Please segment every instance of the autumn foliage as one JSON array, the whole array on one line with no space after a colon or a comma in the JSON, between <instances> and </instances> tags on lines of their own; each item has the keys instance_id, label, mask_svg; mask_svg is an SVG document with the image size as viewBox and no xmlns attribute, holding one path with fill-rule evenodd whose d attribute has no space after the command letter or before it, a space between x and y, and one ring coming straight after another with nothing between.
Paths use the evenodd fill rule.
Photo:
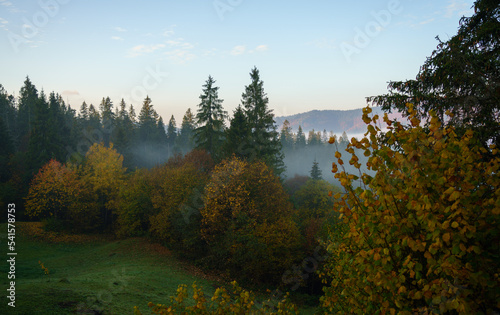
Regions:
<instances>
[{"instance_id":1,"label":"autumn foliage","mask_svg":"<svg viewBox=\"0 0 500 315\"><path fill-rule=\"evenodd\" d=\"M52 217L63 219L67 219L75 197L79 194L80 186L78 181L78 177L76 172L55 160L51 160L44 165L33 179L30 187L25 206L26 208L26 214L32 218L42 219Z\"/></svg>"},{"instance_id":2,"label":"autumn foliage","mask_svg":"<svg viewBox=\"0 0 500 315\"><path fill-rule=\"evenodd\" d=\"M297 307L291 303L287 295L281 301L275 301L267 300L262 303L256 302L256 298L255 294L240 287L236 282L232 282L232 290L228 290L222 287L217 288L212 297L208 300L202 288L195 283L192 286L193 291L192 296L194 303L190 303L187 285L179 285L175 296L170 297L170 302L165 304L156 304L150 301L148 304L153 314L160 314L164 315L171 314L204 314L202 315L232 314L298 314ZM134 315L143 315L137 306L134 309Z\"/></svg>"},{"instance_id":3,"label":"autumn foliage","mask_svg":"<svg viewBox=\"0 0 500 315\"><path fill-rule=\"evenodd\" d=\"M419 314L455 312L461 314L487 314L499 311L500 305L499 223L500 207L499 171L500 155L496 146L483 147L470 130L459 138L452 127L444 126L432 111L429 129L422 128L412 105L408 105L411 125L405 128L399 123L391 123L385 114L384 120L388 127L384 142L380 141L379 116L369 117L370 107L364 110L363 120L368 124L368 131L360 142L353 138L345 151L351 153L349 163L361 170L354 148L363 150L369 158L366 167L372 175L360 172L360 176L340 171L345 161L340 152L336 153L337 163L333 163L333 171L342 184L345 192L335 207L346 225L343 232L332 233L328 251L332 254L323 275L329 281L321 304L327 312L366 314Z\"/></svg>"},{"instance_id":4,"label":"autumn foliage","mask_svg":"<svg viewBox=\"0 0 500 315\"><path fill-rule=\"evenodd\" d=\"M116 207L116 200L119 188L122 184L125 170L122 165L124 158L115 151L112 146L108 148L101 144L94 144L87 153L82 165L78 166L72 165L64 165L54 160L50 161L42 167L31 183L29 193L26 199L26 212L31 218L46 219L50 218L59 220L68 225L68 230L85 231L108 227L112 225L115 215L113 211Z\"/></svg>"},{"instance_id":5,"label":"autumn foliage","mask_svg":"<svg viewBox=\"0 0 500 315\"><path fill-rule=\"evenodd\" d=\"M296 225L292 220L292 206L279 180L265 163L258 161L250 162L234 157L217 165L213 172L204 192L204 206L201 210L202 220L201 233L204 240L208 243L214 262L230 270L232 274L249 281L258 282L264 282L277 279L285 268L289 267L295 259L300 240L298 229Z\"/></svg>"}]
</instances>

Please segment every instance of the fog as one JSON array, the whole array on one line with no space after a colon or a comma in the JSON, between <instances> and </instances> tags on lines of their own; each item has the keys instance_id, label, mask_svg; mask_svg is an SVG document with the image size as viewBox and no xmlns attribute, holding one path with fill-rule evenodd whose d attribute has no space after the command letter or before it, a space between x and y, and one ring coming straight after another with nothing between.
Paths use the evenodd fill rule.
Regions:
<instances>
[{"instance_id":1,"label":"fog","mask_svg":"<svg viewBox=\"0 0 500 315\"><path fill-rule=\"evenodd\" d=\"M338 163L334 153L338 150L342 155L341 159L343 160L346 172L359 175L359 170L348 163L351 158L351 154L345 151L346 147L346 143L337 143L337 148L335 144L326 144L322 143L314 146L308 146L303 149L290 149L284 151L285 156L284 161L286 168L285 175L287 179L294 177L296 175L302 175L309 176L313 165L314 160L316 160L322 172L323 179L333 184L340 186L339 181L333 176L335 175L332 171L332 162ZM369 173L366 168L366 163L369 157L365 157L362 150L354 150L357 156L361 165L362 172ZM338 169L342 172L342 167L339 165Z\"/></svg>"}]
</instances>

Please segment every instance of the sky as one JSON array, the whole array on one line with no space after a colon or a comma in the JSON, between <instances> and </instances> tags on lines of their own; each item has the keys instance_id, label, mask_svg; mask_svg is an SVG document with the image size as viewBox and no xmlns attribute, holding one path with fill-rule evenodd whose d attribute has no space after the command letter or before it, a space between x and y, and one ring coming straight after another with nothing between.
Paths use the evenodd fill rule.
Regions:
<instances>
[{"instance_id":1,"label":"sky","mask_svg":"<svg viewBox=\"0 0 500 315\"><path fill-rule=\"evenodd\" d=\"M149 95L157 112L167 121L173 114L179 126L188 107L197 112L203 85L210 74L215 79L224 108L231 115L241 101L241 95L250 83L250 71L254 66L259 69L269 101L269 106L276 116L291 115L315 109L347 110L366 106L365 97L387 93L387 82L415 78L421 65L437 46L436 36L445 41L457 33L460 17L473 15L472 0L367 0L349 1L331 0L289 1L239 0L174 0L150 1L128 0L48 0L30 1L0 0L0 82L8 93L17 96L27 75L39 91L60 93L73 109L79 109L83 101L98 106L103 97L110 97L116 107L123 99L138 112L145 97Z\"/></svg>"}]
</instances>

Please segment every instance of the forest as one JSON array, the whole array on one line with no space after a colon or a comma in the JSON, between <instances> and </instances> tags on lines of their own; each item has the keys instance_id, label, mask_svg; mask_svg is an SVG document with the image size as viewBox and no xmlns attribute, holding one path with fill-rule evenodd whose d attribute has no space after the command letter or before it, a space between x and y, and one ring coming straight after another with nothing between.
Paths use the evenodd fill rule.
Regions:
<instances>
[{"instance_id":1,"label":"forest","mask_svg":"<svg viewBox=\"0 0 500 315\"><path fill-rule=\"evenodd\" d=\"M366 98L370 105L362 110L367 132L359 139L312 131L306 135L300 126L295 133L288 121L277 127L258 67L252 68L239 105L231 115L224 108L215 79L210 75L202 86L197 111L187 110L179 127L172 115L166 124L154 109L153 100L146 96L140 108L104 97L98 107L84 102L78 110L65 103L60 95L52 91L48 96L27 77L16 98L0 87L0 202L6 222L8 205L16 203L16 221L42 222L43 230L65 234L105 235L122 240L142 237L161 244L180 258L233 283L216 289L212 298L204 294L202 288L193 283L191 299L185 282L170 300L150 302L148 307L130 305L130 312L164 314L293 314L299 311L295 304L313 306L318 314L495 314L500 312L500 179L498 175L500 164L500 7L496 1L477 0L473 16L461 20L457 34L438 44L413 80L390 81L387 94ZM331 173L323 172L318 161L329 160ZM299 167L308 169L308 176L286 172ZM397 110L405 120L390 119L388 114ZM372 113L372 106L381 106L383 114Z\"/></svg>"}]
</instances>

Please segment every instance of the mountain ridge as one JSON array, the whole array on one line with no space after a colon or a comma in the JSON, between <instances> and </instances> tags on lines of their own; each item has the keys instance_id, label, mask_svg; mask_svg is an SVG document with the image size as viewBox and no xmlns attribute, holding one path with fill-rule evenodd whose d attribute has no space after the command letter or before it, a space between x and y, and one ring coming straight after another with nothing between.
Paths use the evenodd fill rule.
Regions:
<instances>
[{"instance_id":1,"label":"mountain ridge","mask_svg":"<svg viewBox=\"0 0 500 315\"><path fill-rule=\"evenodd\" d=\"M310 130L332 132L339 135L345 131L348 135L358 134L366 132L366 125L362 119L363 108L344 110L319 110L315 109L310 111L286 116L281 116L275 117L275 121L280 131L285 120L289 121L293 133L297 133L299 125L300 125L306 135ZM377 114L382 117L383 112L380 107L372 107L372 115ZM390 119L397 118L402 118L401 114L398 112L389 114Z\"/></svg>"}]
</instances>

